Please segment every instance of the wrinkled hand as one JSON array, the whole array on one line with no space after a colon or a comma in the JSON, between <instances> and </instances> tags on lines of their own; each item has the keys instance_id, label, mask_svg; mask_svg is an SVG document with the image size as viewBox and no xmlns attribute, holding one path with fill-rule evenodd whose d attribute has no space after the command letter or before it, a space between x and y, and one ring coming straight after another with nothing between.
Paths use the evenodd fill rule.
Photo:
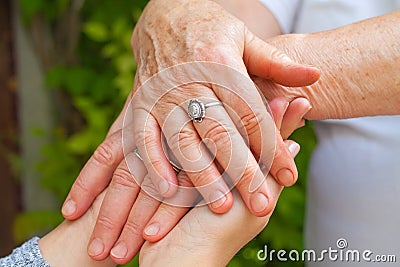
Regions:
<instances>
[{"instance_id":1,"label":"wrinkled hand","mask_svg":"<svg viewBox=\"0 0 400 267\"><path fill-rule=\"evenodd\" d=\"M263 174L258 165L258 160L268 169L281 185L290 186L297 180L297 173L295 164L276 129L256 88L251 81L248 73L266 78L287 86L301 86L310 84L318 80L319 74L316 69L295 63L275 48L263 42L246 29L243 23L228 13L220 6L211 1L197 0L155 0L150 2L144 11L133 34L132 45L138 65L133 93L133 116L136 144L142 156L150 178L161 196L170 197L177 191L177 179L168 159L164 152L161 140L164 136L168 145L190 179L200 192L212 211L219 213L227 212L232 204L230 188L221 177L217 162L237 188L248 208L257 216L265 216L271 209L269 195ZM191 122L187 115L188 100L199 99L205 103L221 101L224 106L217 106L207 109L207 115L201 123ZM180 64L186 62L201 62L197 64ZM232 84L223 84L227 80L231 80ZM212 66L203 62L218 63ZM208 151L214 152L210 158Z\"/></svg>"}]
</instances>

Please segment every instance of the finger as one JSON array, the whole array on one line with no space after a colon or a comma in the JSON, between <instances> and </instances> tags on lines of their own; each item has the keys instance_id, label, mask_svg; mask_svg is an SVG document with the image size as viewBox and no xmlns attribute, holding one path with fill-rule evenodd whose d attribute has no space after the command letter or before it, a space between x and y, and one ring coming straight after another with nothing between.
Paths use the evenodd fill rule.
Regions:
<instances>
[{"instance_id":1,"label":"finger","mask_svg":"<svg viewBox=\"0 0 400 267\"><path fill-rule=\"evenodd\" d=\"M247 90L243 90L238 97L226 90L218 90L219 99L233 103L233 107L228 109L226 104L225 106L231 118L239 117L239 120L234 119L236 127L244 128L248 138L252 152L266 168L271 168L271 172L280 184L286 186L290 186L294 184L297 179L298 172L295 163L283 141L283 140L271 117L266 110L265 101L258 93L253 84L249 85ZM278 108L282 109L278 115L277 122L279 125L281 123L279 119L284 111L285 105L285 100L279 99L279 103L274 104L275 111L277 104L282 105ZM246 86L245 81L240 84ZM259 181L257 185L262 184Z\"/></svg>"},{"instance_id":2,"label":"finger","mask_svg":"<svg viewBox=\"0 0 400 267\"><path fill-rule=\"evenodd\" d=\"M300 150L300 145L296 142L292 140L285 140L284 142L290 152L292 157L295 158L298 154Z\"/></svg>"},{"instance_id":3,"label":"finger","mask_svg":"<svg viewBox=\"0 0 400 267\"><path fill-rule=\"evenodd\" d=\"M238 197L237 191L233 191L237 200L228 214L218 215L208 212L202 207L197 207L191 210L187 215L182 218L180 222L161 242L153 243L146 242L142 249L139 260L143 263L148 255L154 253L158 254L164 243L171 244L175 247L187 247L187 243L201 244L207 246L207 240L211 240L216 241L215 245L223 245L226 253L221 257L225 258L226 254L230 255L232 250L232 255L238 251L243 245L259 233L265 226L268 221L270 216L266 216L261 218L253 216ZM274 201L273 206L275 206L276 202L283 187L278 184L270 174L266 178L268 188L271 189L272 198ZM221 263L226 261L223 258ZM228 248L225 244L229 244ZM237 238L232 238L234 236Z\"/></svg>"},{"instance_id":4,"label":"finger","mask_svg":"<svg viewBox=\"0 0 400 267\"><path fill-rule=\"evenodd\" d=\"M293 61L285 54L276 48L263 41L247 30L245 38L245 45L243 58L246 66L249 72L254 75L272 80L284 86L305 86L313 84L319 79L320 73L317 68L300 64Z\"/></svg>"},{"instance_id":5,"label":"finger","mask_svg":"<svg viewBox=\"0 0 400 267\"><path fill-rule=\"evenodd\" d=\"M282 136L286 139L288 135L282 135L282 133L276 132L276 145L275 156L274 161L271 167L271 172L274 176L279 181L281 185L288 186L294 184L297 178L297 169L294 162L290 157L290 153L287 148L282 142ZM289 102L283 97L279 97L272 100L269 104L275 123L278 129L280 130L285 117L286 119L286 123L291 123L294 121L288 121L294 118L298 119L299 115L298 113L304 111L304 100L293 102L295 103L290 103L291 107L290 111L288 115L286 114L289 106ZM295 126L289 125L285 126L286 134L289 132L291 133L293 128L298 126L298 122L297 120Z\"/></svg>"},{"instance_id":6,"label":"finger","mask_svg":"<svg viewBox=\"0 0 400 267\"><path fill-rule=\"evenodd\" d=\"M219 76L216 84L231 84L228 90L222 86L213 86L214 91L218 97L224 104L226 110L237 128L248 140L252 151L262 164L269 170L274 159L273 171L275 176L282 185L292 185L297 178L297 171L295 163L278 132L274 123L266 108L265 101L259 93L249 77L237 71L235 75L229 71L225 71L225 75ZM232 141L235 145L232 149L239 148L233 154L232 160L241 159L240 163L236 162L237 166L242 167L244 163L249 164L245 169L246 173L245 178L240 181L238 190L241 194L245 203L253 213L258 216L262 216L271 210L271 205L268 204L268 192L264 191L266 187L261 186L264 182L264 177L260 171L258 165L249 151L246 145L240 148L237 144L243 144L243 140L241 137L240 140ZM232 158L227 156L226 150L228 142L222 142L223 146L221 151L225 151L225 160ZM214 107L208 111L209 117L216 118L216 116L210 114L218 108ZM224 131L221 131L221 127L212 127L220 132L219 137L223 137ZM235 129L225 121L223 125L227 125L226 129ZM223 120L227 116L219 116L217 122ZM237 64L238 69L245 69L244 65ZM206 137L197 129L203 139ZM222 167L227 168L220 162L220 158L217 158ZM230 136L235 137L235 133L233 130ZM215 73L222 72L216 68ZM233 177L237 179L237 171ZM261 212L261 207L265 208L264 212ZM228 78L234 81L226 82ZM232 178L232 174L226 173ZM207 139L213 140L211 137ZM279 172L282 168L283 172ZM257 212L255 209L257 205Z\"/></svg>"},{"instance_id":7,"label":"finger","mask_svg":"<svg viewBox=\"0 0 400 267\"><path fill-rule=\"evenodd\" d=\"M162 138L162 134L158 123L153 116L146 111L140 109L134 111L135 131L136 143L153 183L163 197L170 197L176 193L177 187L177 178L175 172L172 167L163 150Z\"/></svg>"},{"instance_id":8,"label":"finger","mask_svg":"<svg viewBox=\"0 0 400 267\"><path fill-rule=\"evenodd\" d=\"M257 216L263 216L269 213L272 207L269 203L268 189L265 185L265 179L256 160L224 108L220 105L207 109L207 115L202 123L193 123L196 129L211 151L213 151L218 162L225 171L240 193L244 201L253 214ZM210 103L210 100L203 100L206 101Z\"/></svg>"},{"instance_id":9,"label":"finger","mask_svg":"<svg viewBox=\"0 0 400 267\"><path fill-rule=\"evenodd\" d=\"M280 133L281 132L276 132L275 136L276 140L276 148L272 165L270 171L272 175L281 185L286 186L292 186L296 182L298 177L298 173L296 165L293 159L290 155L290 152L284 142Z\"/></svg>"},{"instance_id":10,"label":"finger","mask_svg":"<svg viewBox=\"0 0 400 267\"><path fill-rule=\"evenodd\" d=\"M284 98L274 98L269 104L274 117L275 122L277 126L281 131L280 133L283 139L287 139L290 134L296 129L297 129L302 121L305 114L310 108L309 102L303 98L296 99L289 104ZM298 174L292 172L295 170L294 163L290 164L294 167L287 168L283 165L287 165L288 161L286 146L282 146L281 137L277 135L277 148L275 154L275 160L271 168L271 173L282 185L289 186L296 182L295 181ZM284 164L282 164L282 159L283 157Z\"/></svg>"},{"instance_id":11,"label":"finger","mask_svg":"<svg viewBox=\"0 0 400 267\"><path fill-rule=\"evenodd\" d=\"M294 159L295 157L298 153L300 149L300 146L295 142L291 140L284 140L286 141L278 142L278 144L283 144L284 147L277 147L276 153L275 154L275 158L280 157L282 157L280 153L283 153L280 151L284 151L284 152L288 151L290 154L291 159L293 160L293 165L294 163ZM270 175L274 177L278 182L285 178L285 176L289 177L291 178L293 174L291 170L287 170L279 165L281 161L277 160L274 160L274 162L272 166L271 165ZM297 179L297 167L296 169L296 175L295 173L296 180L292 182L295 183ZM280 135L276 137L282 139L281 135ZM289 174L285 174L285 172L290 172ZM287 157L285 154L285 159L287 159Z\"/></svg>"},{"instance_id":12,"label":"finger","mask_svg":"<svg viewBox=\"0 0 400 267\"><path fill-rule=\"evenodd\" d=\"M122 137L122 131L120 130L105 139L102 144L98 147L81 171L73 185L62 207L62 213L65 218L69 220L73 220L76 219L86 212L92 203L96 196L100 194L106 187L109 183L112 177L114 171L123 158ZM126 140L126 147L134 147L133 139Z\"/></svg>"},{"instance_id":13,"label":"finger","mask_svg":"<svg viewBox=\"0 0 400 267\"><path fill-rule=\"evenodd\" d=\"M187 114L182 108L179 107L172 110L168 116L164 118L165 120L163 127L163 131L168 143L176 158L194 185L209 205L210 209L217 213L224 213L228 211L232 204L232 196L229 188L226 184L214 161L214 157L209 152L204 144L201 140ZM225 146L229 147L231 143L226 143Z\"/></svg>"},{"instance_id":14,"label":"finger","mask_svg":"<svg viewBox=\"0 0 400 267\"><path fill-rule=\"evenodd\" d=\"M151 242L155 242L158 241L168 234L176 225L182 217L186 214L189 209L188 205L183 205L179 206L167 204L173 201L168 201L168 203L162 203L145 228L143 234L144 239ZM173 198L177 198L173 202L179 203L189 203L192 205L199 195L197 190L188 192L187 190L183 190L181 186L177 193ZM193 186L188 176L183 172L178 174L179 185L188 188Z\"/></svg>"},{"instance_id":15,"label":"finger","mask_svg":"<svg viewBox=\"0 0 400 267\"><path fill-rule=\"evenodd\" d=\"M269 102L269 106L271 110L272 116L276 125L277 129L281 129L282 122L286 111L289 106L289 102L284 98L282 97L278 97Z\"/></svg>"},{"instance_id":16,"label":"finger","mask_svg":"<svg viewBox=\"0 0 400 267\"><path fill-rule=\"evenodd\" d=\"M267 111L266 101L258 91L252 80L247 76L246 67L242 62L229 62L234 65L237 69L242 71L234 74L229 70L225 70L224 75L218 75L216 84L224 85L229 83L228 91L226 86L213 86L214 91L217 96L224 104L225 108L241 133L245 133L248 138L251 150L256 158L267 168L271 167L279 184L287 186L291 185L297 180L297 169L294 161L284 143L270 115ZM257 179L255 185L260 185L262 181ZM218 73L218 68L213 72Z\"/></svg>"},{"instance_id":17,"label":"finger","mask_svg":"<svg viewBox=\"0 0 400 267\"><path fill-rule=\"evenodd\" d=\"M137 254L144 242L142 234L144 228L150 219L159 207L160 203L158 200L149 195L143 190L141 190L130 212L129 216L121 233L115 245L110 252L110 257L118 264L127 264ZM147 175L141 185L152 191L152 195L156 194L157 189L152 185L150 179Z\"/></svg>"},{"instance_id":18,"label":"finger","mask_svg":"<svg viewBox=\"0 0 400 267\"><path fill-rule=\"evenodd\" d=\"M282 121L281 132L283 139L287 139L295 130L305 125L305 122L304 117L311 109L311 105L307 99L303 98L298 98L294 100L289 104L289 105Z\"/></svg>"},{"instance_id":19,"label":"finger","mask_svg":"<svg viewBox=\"0 0 400 267\"><path fill-rule=\"evenodd\" d=\"M140 182L145 176L147 172L142 162L134 153L130 153L126 157L120 164L115 171L105 197L102 203L100 211L88 246L88 253L94 260L103 260L108 256L111 249L118 237L126 221L132 207L140 190ZM135 169L129 169L127 161L135 166Z\"/></svg>"}]
</instances>

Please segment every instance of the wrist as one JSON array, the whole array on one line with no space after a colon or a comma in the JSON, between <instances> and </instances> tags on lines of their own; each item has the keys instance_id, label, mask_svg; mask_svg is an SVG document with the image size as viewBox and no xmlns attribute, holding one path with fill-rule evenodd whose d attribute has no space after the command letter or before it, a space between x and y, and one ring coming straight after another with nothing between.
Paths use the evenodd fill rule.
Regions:
<instances>
[{"instance_id":1,"label":"wrist","mask_svg":"<svg viewBox=\"0 0 400 267\"><path fill-rule=\"evenodd\" d=\"M87 245L95 224L98 212L104 193L99 196L88 211L80 218L74 221L65 221L38 241L40 250L44 259L53 267L66 267L75 266L98 267L110 267L116 265L109 259L102 261L95 261L90 258L87 252Z\"/></svg>"},{"instance_id":2,"label":"wrist","mask_svg":"<svg viewBox=\"0 0 400 267\"><path fill-rule=\"evenodd\" d=\"M338 77L341 79L346 79L346 73L340 74L341 68L336 58L332 58L332 52L325 49L326 44L322 41L324 39L318 34L289 34L270 39L268 42L284 52L295 61L303 64L315 66L320 69L321 73L320 79L312 85L303 87L286 87L278 85L274 85L263 92L268 99L279 96L284 96L290 101L296 98L303 97L309 100L313 108L305 117L309 119L345 118L354 113L346 102L346 98L341 91L340 85L336 82ZM347 93L350 94L359 94L357 87ZM329 64L337 64L334 68ZM355 95L350 98L357 98Z\"/></svg>"},{"instance_id":3,"label":"wrist","mask_svg":"<svg viewBox=\"0 0 400 267\"><path fill-rule=\"evenodd\" d=\"M141 250L139 263L141 267L158 266L170 267L179 266L208 266L215 267L226 266L235 253L229 253L225 250L223 251L219 250L220 244L216 245L217 240L209 240L206 238L201 238L201 242L198 237L192 237L188 232L184 232L184 235L179 235L179 239L174 236L173 240L168 237L172 235L171 233L162 240L156 243L145 242Z\"/></svg>"},{"instance_id":4,"label":"wrist","mask_svg":"<svg viewBox=\"0 0 400 267\"><path fill-rule=\"evenodd\" d=\"M393 67L394 58L386 55L392 55L368 39L369 34L361 35L355 38L351 27L359 27L358 31L362 31L361 24L342 27L334 30L310 34L297 34L282 36L271 39L271 43L286 53L294 60L300 63L312 65L320 69L321 73L320 80L310 86L298 88L290 88L279 86L273 86L272 90L264 90L266 97L277 96L285 96L290 100L299 97L306 97L314 108L307 114L306 119L326 119L333 118L338 119L367 116L398 114L398 109L392 105L399 96L392 81ZM376 75L379 68L380 74Z\"/></svg>"}]
</instances>

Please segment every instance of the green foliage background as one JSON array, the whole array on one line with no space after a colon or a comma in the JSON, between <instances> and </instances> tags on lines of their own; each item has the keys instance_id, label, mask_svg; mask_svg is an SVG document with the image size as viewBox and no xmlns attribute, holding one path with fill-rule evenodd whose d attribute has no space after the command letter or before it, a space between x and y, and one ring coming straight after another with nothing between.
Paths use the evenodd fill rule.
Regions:
<instances>
[{"instance_id":1,"label":"green foliage background","mask_svg":"<svg viewBox=\"0 0 400 267\"><path fill-rule=\"evenodd\" d=\"M41 185L55 194L60 205L82 166L106 134L109 127L121 109L125 99L132 87L135 69L135 65L130 46L130 39L133 28L148 0L102 0L86 0L79 12L81 23L79 29L79 41L75 49L78 61L64 64L62 60L48 67L46 78L48 89L57 93L71 109L73 114L61 114L66 110L60 110L49 143L42 148L44 159L37 167L41 175ZM270 249L302 249L302 231L304 216L305 190L305 181L309 156L315 144L315 138L311 127L308 125L294 134L294 138L302 145L302 151L296 159L300 175L299 182L294 187L286 189L268 226L262 233L238 253L228 266L263 266L268 263L257 261L256 253L267 244ZM19 0L20 6L25 25L29 29L36 18L41 18L50 29L55 29L55 25L61 22L64 14L75 1L71 0ZM24 240L34 234L44 233L58 224L62 219L59 210L27 212L20 214L15 224L15 235L18 240ZM290 263L270 262L267 266L303 266L303 263ZM71 116L74 123L66 123L65 116ZM137 258L126 266L137 266Z\"/></svg>"}]
</instances>

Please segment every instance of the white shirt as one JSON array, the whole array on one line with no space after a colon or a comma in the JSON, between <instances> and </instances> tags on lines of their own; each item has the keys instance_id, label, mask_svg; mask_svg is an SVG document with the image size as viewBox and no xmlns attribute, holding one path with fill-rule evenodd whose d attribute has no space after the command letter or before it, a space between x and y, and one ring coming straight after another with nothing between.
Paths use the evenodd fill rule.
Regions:
<instances>
[{"instance_id":1,"label":"white shirt","mask_svg":"<svg viewBox=\"0 0 400 267\"><path fill-rule=\"evenodd\" d=\"M396 254L398 263L400 261L400 116L373 117L343 120L328 120L315 123L318 145L312 157L309 172L307 196L306 227L305 231L306 247L318 252L331 247L337 250L336 241L340 238L346 238L348 245L346 249L356 249L362 252L367 249L373 252L372 258L379 254L391 255ZM277 17L284 32L305 33L326 30L393 11L400 8L400 0L302 0L261 0ZM326 260L323 262L311 263L307 266L396 266L396 264L390 264L342 262ZM297 10L288 12L294 17L288 17L284 10L283 5L290 5Z\"/></svg>"}]
</instances>

